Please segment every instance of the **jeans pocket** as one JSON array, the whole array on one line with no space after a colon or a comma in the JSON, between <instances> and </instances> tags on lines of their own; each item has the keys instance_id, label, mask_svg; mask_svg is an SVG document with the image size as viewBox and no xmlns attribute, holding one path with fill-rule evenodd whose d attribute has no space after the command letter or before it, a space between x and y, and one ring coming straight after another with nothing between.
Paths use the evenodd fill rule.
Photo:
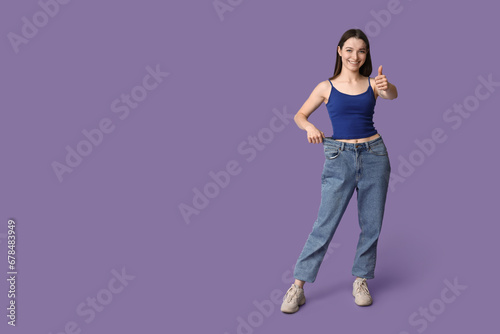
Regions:
<instances>
[{"instance_id":1,"label":"jeans pocket","mask_svg":"<svg viewBox=\"0 0 500 334\"><path fill-rule=\"evenodd\" d=\"M375 144L376 145L371 145L369 148L369 152L375 155L388 155L388 153L387 149L385 145L382 141L378 141L380 142Z\"/></svg>"},{"instance_id":2,"label":"jeans pocket","mask_svg":"<svg viewBox=\"0 0 500 334\"><path fill-rule=\"evenodd\" d=\"M337 158L340 154L341 151L339 147L333 147L325 146L324 151L325 156L326 158L331 160Z\"/></svg>"}]
</instances>

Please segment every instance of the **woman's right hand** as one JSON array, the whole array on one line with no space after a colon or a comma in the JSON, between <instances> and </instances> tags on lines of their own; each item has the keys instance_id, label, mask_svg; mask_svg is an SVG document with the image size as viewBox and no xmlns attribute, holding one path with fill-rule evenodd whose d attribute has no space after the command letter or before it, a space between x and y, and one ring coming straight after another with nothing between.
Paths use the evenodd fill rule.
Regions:
<instances>
[{"instance_id":1,"label":"woman's right hand","mask_svg":"<svg viewBox=\"0 0 500 334\"><path fill-rule=\"evenodd\" d=\"M325 137L324 133L316 128L316 127L312 125L306 128L307 134L307 138L309 143L322 143L323 139Z\"/></svg>"}]
</instances>

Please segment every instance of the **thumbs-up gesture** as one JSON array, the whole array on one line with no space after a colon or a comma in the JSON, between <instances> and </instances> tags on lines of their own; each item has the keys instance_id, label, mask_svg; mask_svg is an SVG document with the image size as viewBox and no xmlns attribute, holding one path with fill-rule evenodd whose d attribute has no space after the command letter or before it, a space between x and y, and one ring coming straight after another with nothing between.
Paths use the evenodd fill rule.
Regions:
<instances>
[{"instance_id":1,"label":"thumbs-up gesture","mask_svg":"<svg viewBox=\"0 0 500 334\"><path fill-rule=\"evenodd\" d=\"M384 91L388 89L389 85L389 83L385 75L382 74L382 64L378 69L378 74L375 78L375 80L376 86L379 91Z\"/></svg>"}]
</instances>

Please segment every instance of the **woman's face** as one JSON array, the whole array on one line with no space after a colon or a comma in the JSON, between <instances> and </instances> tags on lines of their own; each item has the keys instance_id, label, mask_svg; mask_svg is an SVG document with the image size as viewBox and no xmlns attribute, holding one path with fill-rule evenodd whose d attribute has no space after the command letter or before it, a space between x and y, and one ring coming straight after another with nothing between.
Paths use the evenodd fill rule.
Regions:
<instances>
[{"instance_id":1,"label":"woman's face","mask_svg":"<svg viewBox=\"0 0 500 334\"><path fill-rule=\"evenodd\" d=\"M345 41L342 49L338 45L338 52L342 59L343 67L349 70L354 71L359 71L359 68L364 64L368 50L367 50L365 42L361 39L352 37Z\"/></svg>"}]
</instances>

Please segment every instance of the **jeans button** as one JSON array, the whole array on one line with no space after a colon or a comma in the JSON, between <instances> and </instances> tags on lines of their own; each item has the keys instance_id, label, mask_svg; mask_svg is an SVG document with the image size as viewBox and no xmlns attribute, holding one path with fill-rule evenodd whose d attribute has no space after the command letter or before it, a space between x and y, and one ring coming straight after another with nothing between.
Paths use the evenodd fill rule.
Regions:
<instances>
[{"instance_id":1,"label":"jeans button","mask_svg":"<svg viewBox=\"0 0 500 334\"><path fill-rule=\"evenodd\" d=\"M354 147L358 148L362 145L357 145Z\"/></svg>"}]
</instances>

